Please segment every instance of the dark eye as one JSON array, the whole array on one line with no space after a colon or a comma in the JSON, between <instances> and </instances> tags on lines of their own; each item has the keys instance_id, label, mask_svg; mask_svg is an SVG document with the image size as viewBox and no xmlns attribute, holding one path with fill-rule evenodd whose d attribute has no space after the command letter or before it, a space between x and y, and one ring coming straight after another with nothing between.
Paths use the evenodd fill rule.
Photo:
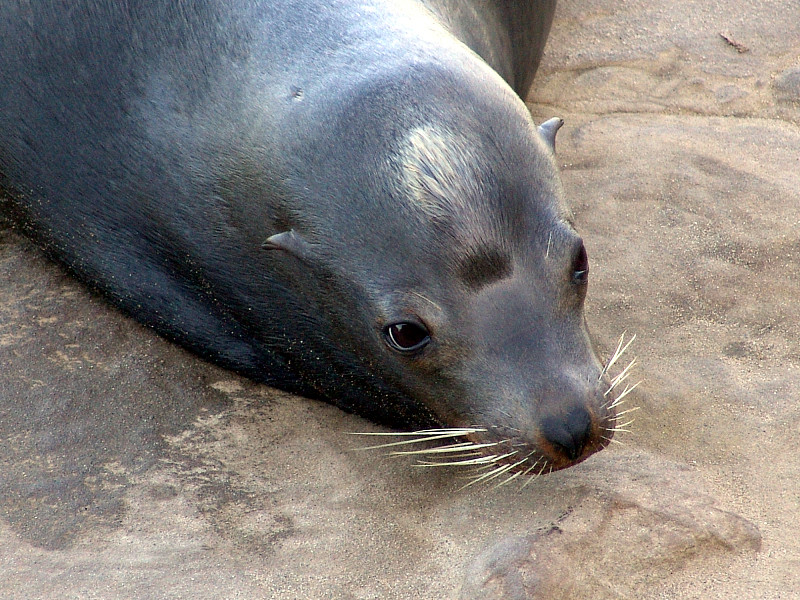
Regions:
<instances>
[{"instance_id":1,"label":"dark eye","mask_svg":"<svg viewBox=\"0 0 800 600\"><path fill-rule=\"evenodd\" d=\"M384 330L384 336L389 346L401 352L408 353L416 351L422 348L430 342L430 335L427 329L423 326L408 322L399 322L387 326Z\"/></svg>"},{"instance_id":2,"label":"dark eye","mask_svg":"<svg viewBox=\"0 0 800 600\"><path fill-rule=\"evenodd\" d=\"M574 257L572 268L572 279L575 284L584 285L588 283L589 266L587 253L584 244L581 242L580 246Z\"/></svg>"}]
</instances>

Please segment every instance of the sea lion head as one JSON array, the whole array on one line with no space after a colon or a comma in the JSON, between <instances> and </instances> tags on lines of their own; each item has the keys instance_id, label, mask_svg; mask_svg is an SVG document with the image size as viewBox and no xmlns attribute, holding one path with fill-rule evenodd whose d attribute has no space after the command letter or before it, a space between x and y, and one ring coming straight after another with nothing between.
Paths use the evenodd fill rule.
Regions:
<instances>
[{"instance_id":1,"label":"sea lion head","mask_svg":"<svg viewBox=\"0 0 800 600\"><path fill-rule=\"evenodd\" d=\"M327 338L336 345L336 355L349 357L345 371L353 381L358 371L377 385L353 410L397 427L427 429L418 437L437 436L448 441L446 449L436 448L441 463L486 464L509 474L555 470L576 464L607 445L614 434L616 392L590 341L583 311L590 273L587 251L567 206L554 156L555 134L561 120L551 120L537 128L522 103L501 91L498 98L470 86L460 86L458 98L436 89L433 98L451 103L448 108L418 99L412 110L389 111L375 107L407 107L401 88L364 102L343 117L331 133L349 141L346 151L328 152L319 187L305 183L305 189L337 197L338 209L316 218L316 226L272 236L268 245L291 253L312 267L324 265L325 291L316 297L326 315ZM441 86L441 78L433 78L425 90ZM465 441L449 441L449 434L467 437ZM454 110L459 99L470 111Z\"/></svg>"}]
</instances>

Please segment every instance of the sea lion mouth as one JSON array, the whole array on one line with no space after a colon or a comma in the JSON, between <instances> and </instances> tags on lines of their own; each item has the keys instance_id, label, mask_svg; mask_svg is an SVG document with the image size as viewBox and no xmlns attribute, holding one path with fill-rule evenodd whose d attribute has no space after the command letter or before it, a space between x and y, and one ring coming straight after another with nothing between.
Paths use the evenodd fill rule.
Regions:
<instances>
[{"instance_id":1,"label":"sea lion mouth","mask_svg":"<svg viewBox=\"0 0 800 600\"><path fill-rule=\"evenodd\" d=\"M631 374L637 361L635 357L614 377L609 377L609 372L634 341L635 335L627 342L623 333L614 352L601 371L597 383L605 382L608 386L603 396L604 400L598 412L603 418L593 419L585 442L575 451L567 451L558 444L539 435L535 440L525 439L515 432L493 425L426 429L409 432L361 432L354 435L399 437L403 439L359 448L363 450L386 449L390 456L409 456L417 459L416 467L452 467L469 469L468 482L461 489L475 485L493 483L496 488L518 480L522 481L522 489L540 476L576 465L616 441L615 434L628 432L633 420L629 415L640 407L633 407L620 411L620 407L628 400L628 396L641 382L622 386Z\"/></svg>"}]
</instances>

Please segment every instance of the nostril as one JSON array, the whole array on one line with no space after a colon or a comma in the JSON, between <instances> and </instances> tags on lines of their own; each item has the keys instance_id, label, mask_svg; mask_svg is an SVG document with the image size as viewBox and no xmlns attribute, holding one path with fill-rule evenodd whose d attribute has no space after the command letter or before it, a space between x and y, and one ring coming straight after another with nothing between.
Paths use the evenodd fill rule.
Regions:
<instances>
[{"instance_id":1,"label":"nostril","mask_svg":"<svg viewBox=\"0 0 800 600\"><path fill-rule=\"evenodd\" d=\"M576 460L581 456L591 434L591 416L585 408L576 407L564 416L552 416L544 418L541 422L541 432L545 439L558 448L571 460Z\"/></svg>"}]
</instances>

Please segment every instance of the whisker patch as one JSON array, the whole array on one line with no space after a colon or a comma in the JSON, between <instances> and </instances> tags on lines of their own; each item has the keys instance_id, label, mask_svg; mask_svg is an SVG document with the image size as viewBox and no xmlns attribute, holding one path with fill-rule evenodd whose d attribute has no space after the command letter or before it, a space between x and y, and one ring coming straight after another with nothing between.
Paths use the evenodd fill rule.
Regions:
<instances>
[{"instance_id":1,"label":"whisker patch","mask_svg":"<svg viewBox=\"0 0 800 600\"><path fill-rule=\"evenodd\" d=\"M493 470L486 473L474 479L459 489L459 491L478 483L483 482L487 482L492 480L515 467L516 463L512 463L507 465L502 465Z\"/></svg>"},{"instance_id":2,"label":"whisker patch","mask_svg":"<svg viewBox=\"0 0 800 600\"><path fill-rule=\"evenodd\" d=\"M606 375L616 362L627 350L636 338L635 333L627 343L625 341L625 333L623 333L620 338L617 347L609 360L601 372L598 381L602 379Z\"/></svg>"},{"instance_id":3,"label":"whisker patch","mask_svg":"<svg viewBox=\"0 0 800 600\"><path fill-rule=\"evenodd\" d=\"M453 428L449 429L442 429L422 430L411 432L351 432L349 435L394 437L405 437L414 436L413 439L402 440L398 441L357 448L357 450L370 450L414 444L465 436L473 433L486 432L486 428Z\"/></svg>"},{"instance_id":4,"label":"whisker patch","mask_svg":"<svg viewBox=\"0 0 800 600\"><path fill-rule=\"evenodd\" d=\"M432 455L464 452L466 450L474 450L496 446L505 443L507 440L502 441L476 444L471 442L466 442L428 449L393 451L389 455Z\"/></svg>"},{"instance_id":5,"label":"whisker patch","mask_svg":"<svg viewBox=\"0 0 800 600\"><path fill-rule=\"evenodd\" d=\"M489 425L485 427L447 427L439 429L425 429L408 432L354 432L350 434L375 438L377 443L355 449L360 450L388 449L387 456L410 456L416 460L413 466L421 468L453 467L465 469L463 476L468 480L459 490L490 483L494 489L521 481L520 491L542 476L564 466L556 463L543 452L524 439L521 431L510 426ZM603 395L601 410L615 411L598 435L604 446L612 443L623 445L613 434L630 432L630 427L634 421L629 416L640 408L635 406L619 412L615 410L626 402L628 396L640 385L641 380L631 385L628 381L638 363L635 356L612 378L609 373L631 347L637 335L628 337L623 333L608 361L602 369L598 382L605 380L608 386ZM491 432L493 441L485 441L485 436L471 436ZM511 421L513 416L504 411L498 411ZM624 424L618 421L627 415Z\"/></svg>"}]
</instances>

